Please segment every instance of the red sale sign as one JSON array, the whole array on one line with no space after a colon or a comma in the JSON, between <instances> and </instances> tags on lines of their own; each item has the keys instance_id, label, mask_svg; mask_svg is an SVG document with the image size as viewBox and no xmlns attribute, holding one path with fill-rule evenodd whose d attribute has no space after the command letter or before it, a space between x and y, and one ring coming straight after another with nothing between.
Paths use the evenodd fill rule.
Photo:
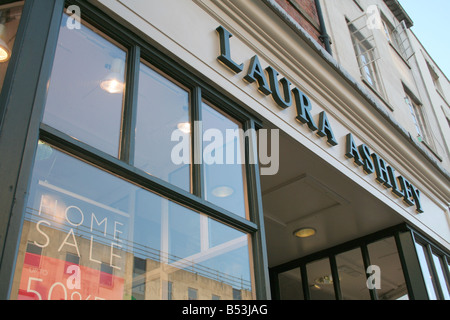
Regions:
<instances>
[{"instance_id":1,"label":"red sale sign","mask_svg":"<svg viewBox=\"0 0 450 320\"><path fill-rule=\"evenodd\" d=\"M20 284L18 300L122 300L124 289L124 279L111 274L83 266L70 263L66 261L30 253L26 253Z\"/></svg>"}]
</instances>

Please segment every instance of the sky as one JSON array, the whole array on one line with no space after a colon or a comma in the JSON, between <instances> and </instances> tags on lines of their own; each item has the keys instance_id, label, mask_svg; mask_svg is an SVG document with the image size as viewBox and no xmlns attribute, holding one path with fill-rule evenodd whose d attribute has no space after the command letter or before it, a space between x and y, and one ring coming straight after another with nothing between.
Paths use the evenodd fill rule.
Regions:
<instances>
[{"instance_id":1,"label":"sky","mask_svg":"<svg viewBox=\"0 0 450 320\"><path fill-rule=\"evenodd\" d=\"M413 21L414 25L411 29L435 62L450 80L450 1L448 0L398 0Z\"/></svg>"}]
</instances>

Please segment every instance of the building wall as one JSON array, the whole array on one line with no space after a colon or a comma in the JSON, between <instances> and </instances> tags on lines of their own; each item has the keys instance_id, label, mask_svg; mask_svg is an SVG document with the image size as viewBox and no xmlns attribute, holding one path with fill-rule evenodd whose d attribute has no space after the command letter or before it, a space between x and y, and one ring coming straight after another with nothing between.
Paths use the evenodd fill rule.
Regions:
<instances>
[{"instance_id":1,"label":"building wall","mask_svg":"<svg viewBox=\"0 0 450 320\"><path fill-rule=\"evenodd\" d=\"M317 10L315 0L276 0L277 3L297 22L312 36L314 40L318 43L323 46L323 43L320 39L321 34L320 29L320 23Z\"/></svg>"}]
</instances>

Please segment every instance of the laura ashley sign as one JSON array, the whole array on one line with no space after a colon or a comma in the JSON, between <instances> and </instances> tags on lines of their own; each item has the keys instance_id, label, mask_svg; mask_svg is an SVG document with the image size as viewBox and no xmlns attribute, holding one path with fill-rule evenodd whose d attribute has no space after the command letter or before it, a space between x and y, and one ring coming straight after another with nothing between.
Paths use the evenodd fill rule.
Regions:
<instances>
[{"instance_id":1,"label":"laura ashley sign","mask_svg":"<svg viewBox=\"0 0 450 320\"><path fill-rule=\"evenodd\" d=\"M243 78L247 82L257 84L259 92L267 96L271 95L280 108L285 109L295 105L297 113L296 120L302 124L306 124L309 129L321 137L326 137L328 144L333 147L338 144L325 111L320 112L318 118L317 124L312 116L312 105L309 98L302 91L295 87L292 87L292 83L284 77L278 79L279 74L273 67L269 66L263 69L260 63L257 54L250 59L247 71ZM402 199L407 206L415 206L418 213L423 213L420 197L421 192L402 176L395 174L395 169L390 166L378 154L371 152L369 148L364 144L357 146L354 141L352 134L350 132L346 137L346 157L353 160L356 165L360 167L367 174L375 174L376 180L385 187L391 190L393 195ZM216 30L220 38L220 54L217 59L236 74L238 74L244 71L244 63L236 63L231 57L230 39L233 35L220 25Z\"/></svg>"}]
</instances>

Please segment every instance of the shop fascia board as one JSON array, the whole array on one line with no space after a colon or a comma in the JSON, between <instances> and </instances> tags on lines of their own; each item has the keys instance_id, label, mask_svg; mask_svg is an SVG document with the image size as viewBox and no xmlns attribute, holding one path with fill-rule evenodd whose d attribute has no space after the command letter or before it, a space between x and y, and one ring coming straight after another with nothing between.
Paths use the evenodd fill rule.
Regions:
<instances>
[{"instance_id":1,"label":"shop fascia board","mask_svg":"<svg viewBox=\"0 0 450 320\"><path fill-rule=\"evenodd\" d=\"M355 133L355 127L358 134L365 143L384 156L386 160L400 169L409 177L413 177L417 185L425 186L443 202L447 202L450 196L447 191L448 187L449 176L439 163L402 128L365 88L359 85L331 56L306 34L302 38L305 42L298 41L298 33L294 33L270 14L267 9L250 1L242 2L233 0L227 2L213 1L228 17L238 24L235 28L242 27L238 34L247 35L239 40L253 48L257 46L253 43L258 42L258 54L284 76L290 79L301 79L302 90L314 101L319 102L322 108L341 121L340 125ZM304 32L299 25L298 31ZM415 171L411 168L422 168ZM367 107L369 103L373 108ZM210 1L200 1L204 3Z\"/></svg>"}]
</instances>

